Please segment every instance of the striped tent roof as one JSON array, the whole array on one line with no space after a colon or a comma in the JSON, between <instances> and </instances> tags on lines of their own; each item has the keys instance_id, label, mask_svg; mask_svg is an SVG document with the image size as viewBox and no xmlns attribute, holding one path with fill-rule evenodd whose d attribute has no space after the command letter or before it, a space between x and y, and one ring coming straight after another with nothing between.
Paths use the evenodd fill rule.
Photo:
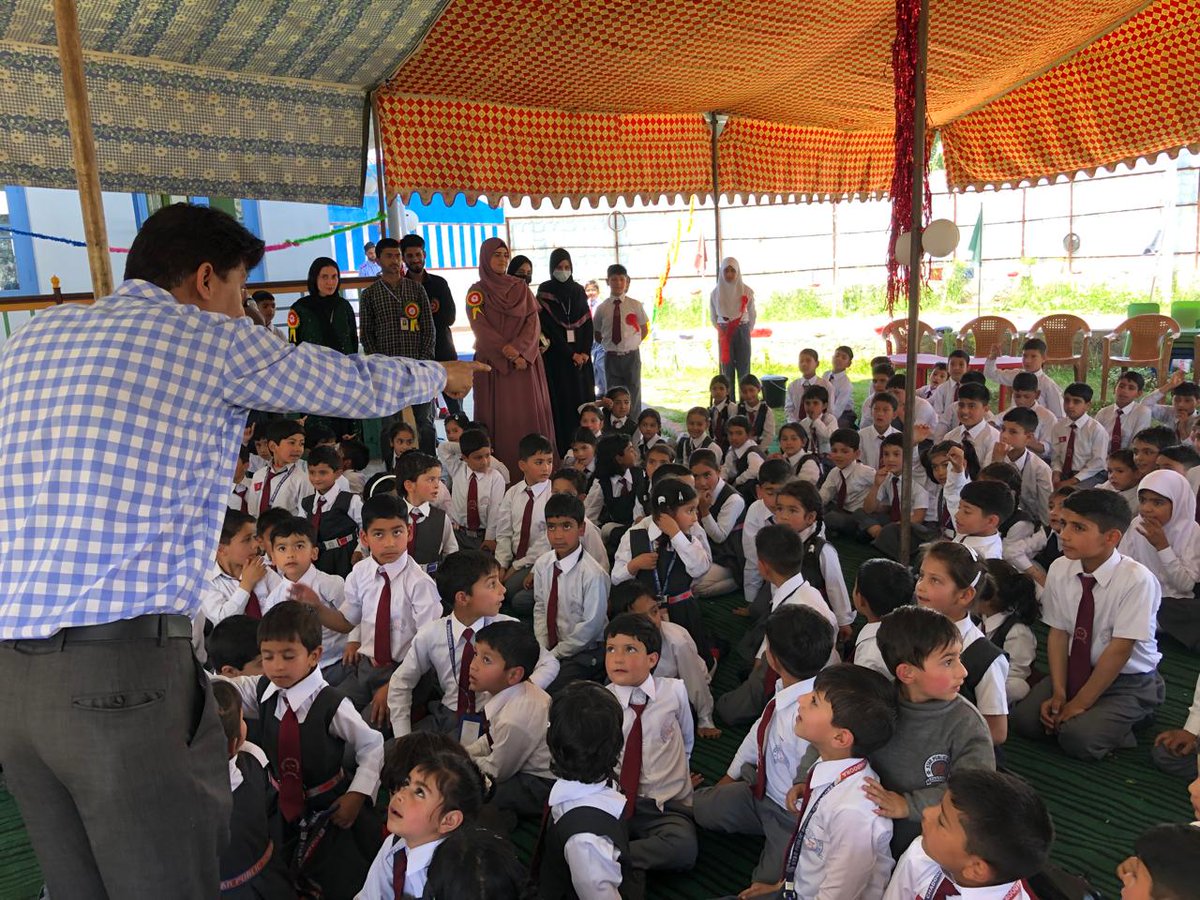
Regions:
<instances>
[{"instance_id":1,"label":"striped tent roof","mask_svg":"<svg viewBox=\"0 0 1200 900\"><path fill-rule=\"evenodd\" d=\"M866 197L884 194L891 179L894 105L890 57L895 18L893 0L724 0L718 4L625 0L455 0L379 95L389 189L404 193L549 198L554 201L711 194L710 133L702 114L715 110L730 116L718 149L721 193L741 196ZM941 133L949 183L958 188L997 186L1087 171L1200 142L1200 108L1196 80L1200 55L1200 0L933 0L931 14L928 104L930 125Z\"/></svg>"}]
</instances>

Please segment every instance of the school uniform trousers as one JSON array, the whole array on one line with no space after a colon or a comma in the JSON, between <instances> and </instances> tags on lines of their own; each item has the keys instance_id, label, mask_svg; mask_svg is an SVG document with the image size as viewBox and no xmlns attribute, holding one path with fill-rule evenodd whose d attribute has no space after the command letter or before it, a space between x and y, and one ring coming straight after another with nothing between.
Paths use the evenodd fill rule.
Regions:
<instances>
[{"instance_id":1,"label":"school uniform trousers","mask_svg":"<svg viewBox=\"0 0 1200 900\"><path fill-rule=\"evenodd\" d=\"M609 574L580 546L560 561L553 550L542 555L534 566L534 631L539 643L559 660L560 671L548 691L553 693L575 680L600 680L604 670L604 630L607 620L607 603L610 585ZM550 600L554 605L554 632L550 632Z\"/></svg>"}]
</instances>

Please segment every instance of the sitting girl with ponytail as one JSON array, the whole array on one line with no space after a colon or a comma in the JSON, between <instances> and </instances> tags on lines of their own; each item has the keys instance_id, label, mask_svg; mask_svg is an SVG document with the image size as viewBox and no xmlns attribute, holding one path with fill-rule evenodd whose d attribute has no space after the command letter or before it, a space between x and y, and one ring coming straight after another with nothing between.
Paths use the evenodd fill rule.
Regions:
<instances>
[{"instance_id":1,"label":"sitting girl with ponytail","mask_svg":"<svg viewBox=\"0 0 1200 900\"><path fill-rule=\"evenodd\" d=\"M1037 639L1031 627L1040 619L1041 610L1037 597L1037 587L1032 577L1018 570L1007 561L991 559L986 562L995 591L981 593L977 601L977 612L983 617L981 626L988 639L1003 651L1009 662L1009 672L1006 684L1007 699L1011 707L1027 696L1033 683L1040 678L1040 674L1031 680L1037 651Z\"/></svg>"}]
</instances>

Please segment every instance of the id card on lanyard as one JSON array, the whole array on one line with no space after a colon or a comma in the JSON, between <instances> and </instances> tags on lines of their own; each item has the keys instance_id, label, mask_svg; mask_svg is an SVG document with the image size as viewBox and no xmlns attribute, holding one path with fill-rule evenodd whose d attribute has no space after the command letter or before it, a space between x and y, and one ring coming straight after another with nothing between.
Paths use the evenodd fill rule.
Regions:
<instances>
[{"instance_id":1,"label":"id card on lanyard","mask_svg":"<svg viewBox=\"0 0 1200 900\"><path fill-rule=\"evenodd\" d=\"M831 791L847 778L865 769L867 761L862 759L858 763L843 770L836 780L827 785L817 797L802 810L803 819L799 822L788 849L784 875L785 879L782 896L786 900L797 900L798 896L795 889L795 874L808 829L820 803Z\"/></svg>"}]
</instances>

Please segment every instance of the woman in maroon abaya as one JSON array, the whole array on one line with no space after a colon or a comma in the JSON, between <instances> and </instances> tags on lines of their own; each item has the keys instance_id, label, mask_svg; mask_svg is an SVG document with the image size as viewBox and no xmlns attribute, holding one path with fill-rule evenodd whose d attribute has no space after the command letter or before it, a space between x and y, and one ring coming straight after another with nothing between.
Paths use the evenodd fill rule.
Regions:
<instances>
[{"instance_id":1,"label":"woman in maroon abaya","mask_svg":"<svg viewBox=\"0 0 1200 900\"><path fill-rule=\"evenodd\" d=\"M466 301L468 320L475 337L475 359L490 365L493 371L476 374L474 381L474 418L486 425L490 431L494 454L508 467L514 478L519 477L518 443L525 435L536 432L554 441L555 432L540 344L541 331L538 305L527 283L507 273L509 250L503 239L491 238L483 243L479 255L479 280L469 290Z\"/></svg>"}]
</instances>

